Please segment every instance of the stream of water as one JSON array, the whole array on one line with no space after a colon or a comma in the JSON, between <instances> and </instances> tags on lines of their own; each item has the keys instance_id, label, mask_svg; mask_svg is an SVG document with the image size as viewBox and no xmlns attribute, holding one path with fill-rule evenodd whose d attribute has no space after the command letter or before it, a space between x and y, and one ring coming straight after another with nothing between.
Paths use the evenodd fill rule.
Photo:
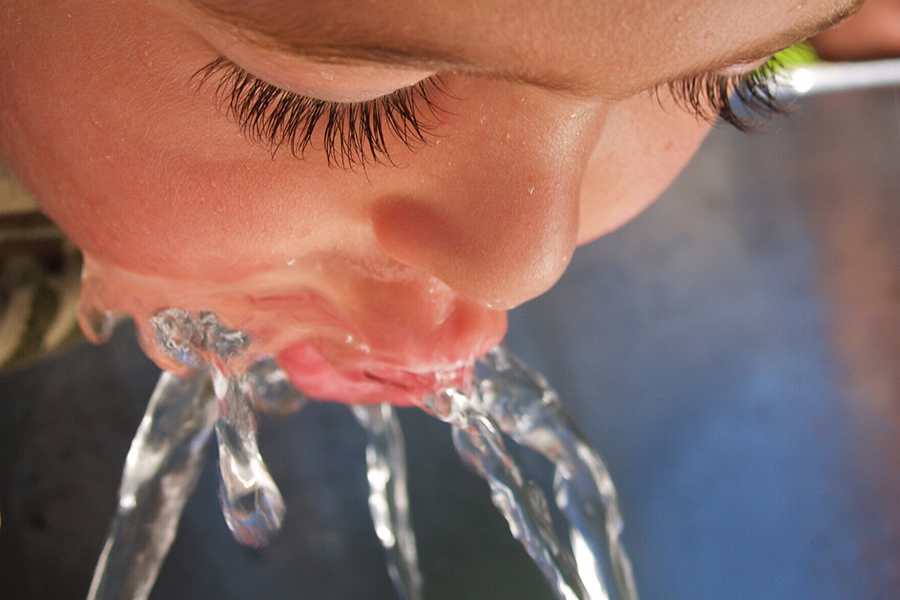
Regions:
<instances>
[{"instance_id":1,"label":"stream of water","mask_svg":"<svg viewBox=\"0 0 900 600\"><path fill-rule=\"evenodd\" d=\"M165 371L161 376L127 457L119 494L118 507L87 600L143 600L147 598L174 536L185 503L195 487L212 430L216 433L220 479L220 500L225 520L238 542L254 546L264 545L278 533L284 514L284 503L257 447L256 410L282 415L300 409L307 401L269 358L257 362L247 369L239 359L252 341L246 334L223 327L214 314L167 309L150 319L159 345L171 358L195 370L192 378L179 379ZM424 399L421 408L451 424L454 444L462 459L488 482L493 502L506 518L513 535L523 544L560 600L637 600L629 561L619 539L622 526L615 490L604 464L565 415L557 396L542 377L531 371L500 346L477 361L473 390L448 389ZM377 535L386 552L388 571L402 600L422 600L424 596L407 491L406 460L402 432L393 406L385 405L352 407L354 414L367 433L366 459L370 510ZM535 451L552 464L555 476L548 496L535 482L528 463L520 463L508 449L509 442ZM554 522L553 514L562 515L562 522Z\"/></svg>"}]
</instances>

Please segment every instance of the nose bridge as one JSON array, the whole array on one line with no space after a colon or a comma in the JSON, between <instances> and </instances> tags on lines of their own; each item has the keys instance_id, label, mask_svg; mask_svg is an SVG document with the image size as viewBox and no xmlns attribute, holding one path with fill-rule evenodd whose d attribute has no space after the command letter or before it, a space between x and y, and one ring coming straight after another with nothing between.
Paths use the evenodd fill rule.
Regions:
<instances>
[{"instance_id":1,"label":"nose bridge","mask_svg":"<svg viewBox=\"0 0 900 600\"><path fill-rule=\"evenodd\" d=\"M578 198L582 174L589 150L583 140L558 130L569 125L552 118L524 120L527 127L517 127L516 119L504 126L482 128L473 143L449 145L440 169L401 193L387 195L375 203L372 215L374 232L382 248L397 261L423 269L448 284L451 288L495 309L511 308L547 290L564 271L575 246L578 227ZM565 119L577 118L567 112Z\"/></svg>"}]
</instances>

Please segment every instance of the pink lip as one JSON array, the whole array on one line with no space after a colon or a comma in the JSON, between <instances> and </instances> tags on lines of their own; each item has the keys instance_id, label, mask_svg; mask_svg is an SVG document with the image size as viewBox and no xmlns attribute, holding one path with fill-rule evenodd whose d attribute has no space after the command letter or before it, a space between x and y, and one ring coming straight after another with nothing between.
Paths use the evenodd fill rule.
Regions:
<instances>
[{"instance_id":1,"label":"pink lip","mask_svg":"<svg viewBox=\"0 0 900 600\"><path fill-rule=\"evenodd\" d=\"M342 364L333 364L324 358L311 342L305 341L291 346L278 355L277 362L285 370L293 384L310 397L353 404L368 404L386 402L401 406L419 405L423 397L445 387L467 387L471 378L471 366L465 366L444 370L418 373L394 367L357 364L350 362Z\"/></svg>"},{"instance_id":2,"label":"pink lip","mask_svg":"<svg viewBox=\"0 0 900 600\"><path fill-rule=\"evenodd\" d=\"M309 330L307 334L290 340L277 351L276 360L295 386L310 397L355 404L385 402L400 405L419 405L425 396L449 387L466 389L470 384L472 367L476 358L485 353L501 341L506 329L506 312L489 309L473 301L458 296L454 297L451 310L442 312L442 319L431 318L428 312L419 309L419 299L413 296L404 308L391 303L388 313L378 307L366 314L364 319L353 319L358 325L349 329L358 343L349 344L339 335L319 335L322 331ZM423 314L430 318L416 320ZM375 318L373 314L388 318Z\"/></svg>"}]
</instances>

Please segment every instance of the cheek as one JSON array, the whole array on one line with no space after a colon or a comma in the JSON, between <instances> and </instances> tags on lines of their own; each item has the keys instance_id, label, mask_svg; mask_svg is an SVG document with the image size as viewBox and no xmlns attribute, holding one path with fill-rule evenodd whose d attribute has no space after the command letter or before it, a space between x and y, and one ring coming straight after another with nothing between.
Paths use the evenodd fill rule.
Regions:
<instances>
[{"instance_id":1,"label":"cheek","mask_svg":"<svg viewBox=\"0 0 900 600\"><path fill-rule=\"evenodd\" d=\"M619 227L640 213L666 189L691 158L711 126L671 104L661 107L657 98L640 96L617 104L612 107L603 132L592 154L581 186L578 243L584 244Z\"/></svg>"},{"instance_id":2,"label":"cheek","mask_svg":"<svg viewBox=\"0 0 900 600\"><path fill-rule=\"evenodd\" d=\"M167 23L163 16L142 12L123 2L113 7L73 0L67 10L42 11L36 6L21 8L21 30L3 30L0 44L0 149L49 215L88 253L134 271L186 278L211 276L239 276L276 260L289 260L296 240L331 236L323 215L336 207L319 201L325 195L338 196L333 176L325 166L306 161L300 174L297 160L274 160L265 148L246 142L233 122L217 111L213 83L202 88L192 75L216 55L200 40ZM117 36L96 36L96 30L117 31Z\"/></svg>"}]
</instances>

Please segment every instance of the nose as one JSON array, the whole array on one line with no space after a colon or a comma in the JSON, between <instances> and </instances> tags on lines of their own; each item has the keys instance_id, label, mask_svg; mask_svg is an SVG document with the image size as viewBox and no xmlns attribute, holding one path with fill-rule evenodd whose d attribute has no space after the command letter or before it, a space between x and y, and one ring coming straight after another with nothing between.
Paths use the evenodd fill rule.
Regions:
<instances>
[{"instance_id":1,"label":"nose","mask_svg":"<svg viewBox=\"0 0 900 600\"><path fill-rule=\"evenodd\" d=\"M423 269L461 293L494 309L508 309L540 294L553 285L565 270L576 244L579 214L579 189L590 146L582 136L588 117L577 119L570 106L562 106L551 98L523 99L518 94L513 99L505 98L454 122L455 130L430 149L424 163L436 166L401 193L385 196L374 205L372 219L375 236L385 252L399 262Z\"/></svg>"},{"instance_id":2,"label":"nose","mask_svg":"<svg viewBox=\"0 0 900 600\"><path fill-rule=\"evenodd\" d=\"M560 277L574 248L577 214L568 207L536 199L532 202L509 202L501 209L496 199L479 196L477 201L458 201L456 205L442 206L406 198L393 199L379 204L373 219L377 238L386 253L402 263L423 269L455 290L492 308L501 309L510 308L545 291Z\"/></svg>"}]
</instances>

